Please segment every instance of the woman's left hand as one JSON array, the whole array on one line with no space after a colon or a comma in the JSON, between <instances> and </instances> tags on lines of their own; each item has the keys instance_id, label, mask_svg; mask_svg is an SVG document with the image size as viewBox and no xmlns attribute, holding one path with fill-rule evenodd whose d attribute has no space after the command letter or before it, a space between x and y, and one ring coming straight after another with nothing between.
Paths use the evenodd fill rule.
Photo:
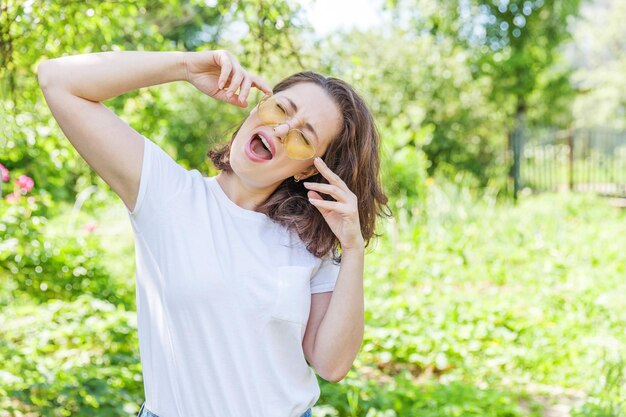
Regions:
<instances>
[{"instance_id":1,"label":"woman's left hand","mask_svg":"<svg viewBox=\"0 0 626 417\"><path fill-rule=\"evenodd\" d=\"M314 182L304 182L303 185L310 190L308 193L309 200L320 212L332 231L337 237L341 244L342 252L356 249L361 251L364 247L364 240L361 232L358 208L358 201L356 195L350 190L342 179L336 174L319 158L315 158L314 163L318 171L328 180L329 184L318 183ZM323 199L317 191L330 195L337 201L328 201Z\"/></svg>"}]
</instances>

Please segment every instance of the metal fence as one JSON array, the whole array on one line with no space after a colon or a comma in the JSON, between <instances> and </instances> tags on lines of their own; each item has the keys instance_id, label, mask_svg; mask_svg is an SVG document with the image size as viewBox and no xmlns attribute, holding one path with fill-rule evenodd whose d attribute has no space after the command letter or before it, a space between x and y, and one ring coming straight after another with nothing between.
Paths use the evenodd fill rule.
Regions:
<instances>
[{"instance_id":1,"label":"metal fence","mask_svg":"<svg viewBox=\"0 0 626 417\"><path fill-rule=\"evenodd\" d=\"M556 191L564 189L583 192L592 192L609 196L626 196L626 132L606 129L571 129L567 130L545 129L529 129L516 132L512 138L513 156L514 160L512 172L514 179L515 195L520 190L526 188L538 191Z\"/></svg>"}]
</instances>

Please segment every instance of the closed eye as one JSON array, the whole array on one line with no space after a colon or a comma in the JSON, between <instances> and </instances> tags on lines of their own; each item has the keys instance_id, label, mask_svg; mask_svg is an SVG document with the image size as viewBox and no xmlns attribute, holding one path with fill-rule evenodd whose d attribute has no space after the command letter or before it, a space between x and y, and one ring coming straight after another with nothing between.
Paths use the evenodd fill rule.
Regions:
<instances>
[{"instance_id":1,"label":"closed eye","mask_svg":"<svg viewBox=\"0 0 626 417\"><path fill-rule=\"evenodd\" d=\"M281 104L277 102L276 104L281 110L284 114L287 114L286 110ZM301 132L301 134L303 138L307 144L307 145L311 145L311 141Z\"/></svg>"}]
</instances>

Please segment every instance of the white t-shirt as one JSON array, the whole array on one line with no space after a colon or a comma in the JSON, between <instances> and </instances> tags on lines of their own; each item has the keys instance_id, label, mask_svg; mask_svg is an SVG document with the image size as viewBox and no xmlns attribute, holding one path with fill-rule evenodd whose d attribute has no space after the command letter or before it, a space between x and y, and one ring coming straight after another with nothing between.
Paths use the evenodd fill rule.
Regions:
<instances>
[{"instance_id":1,"label":"white t-shirt","mask_svg":"<svg viewBox=\"0 0 626 417\"><path fill-rule=\"evenodd\" d=\"M178 164L162 149L144 136L145 145L138 198L133 212L127 210L134 234L136 261L138 331L145 395L146 408L162 417L299 417L319 399L320 391L316 375L304 357L302 342L310 311L311 293L333 291L340 267L327 258L321 259L310 254L296 234L273 222L264 214L242 208L230 200L214 177L205 177L197 170L187 170Z\"/></svg>"}]
</instances>

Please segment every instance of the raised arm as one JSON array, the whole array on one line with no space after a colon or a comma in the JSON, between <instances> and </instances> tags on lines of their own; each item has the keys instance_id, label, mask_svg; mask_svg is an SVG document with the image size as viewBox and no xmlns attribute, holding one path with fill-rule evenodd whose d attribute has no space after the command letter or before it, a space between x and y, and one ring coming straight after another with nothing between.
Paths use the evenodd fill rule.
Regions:
<instances>
[{"instance_id":1,"label":"raised arm","mask_svg":"<svg viewBox=\"0 0 626 417\"><path fill-rule=\"evenodd\" d=\"M63 132L77 151L94 170L120 197L130 211L134 210L139 188L144 145L142 136L100 102L139 88L181 80L186 80L208 96L242 107L248 106L245 100L252 85L271 93L270 89L260 77L247 73L232 54L223 50L194 52L176 52L115 51L68 56L45 61L38 65L38 79L46 101ZM241 93L234 94L239 88Z\"/></svg>"},{"instance_id":2,"label":"raised arm","mask_svg":"<svg viewBox=\"0 0 626 417\"><path fill-rule=\"evenodd\" d=\"M94 170L121 198L129 210L133 211L137 196L141 171L144 143L141 135L100 102L135 89L168 82L186 79L185 65L182 52L115 51L62 57L45 61L38 66L38 79L46 101L63 132L77 151Z\"/></svg>"}]
</instances>

